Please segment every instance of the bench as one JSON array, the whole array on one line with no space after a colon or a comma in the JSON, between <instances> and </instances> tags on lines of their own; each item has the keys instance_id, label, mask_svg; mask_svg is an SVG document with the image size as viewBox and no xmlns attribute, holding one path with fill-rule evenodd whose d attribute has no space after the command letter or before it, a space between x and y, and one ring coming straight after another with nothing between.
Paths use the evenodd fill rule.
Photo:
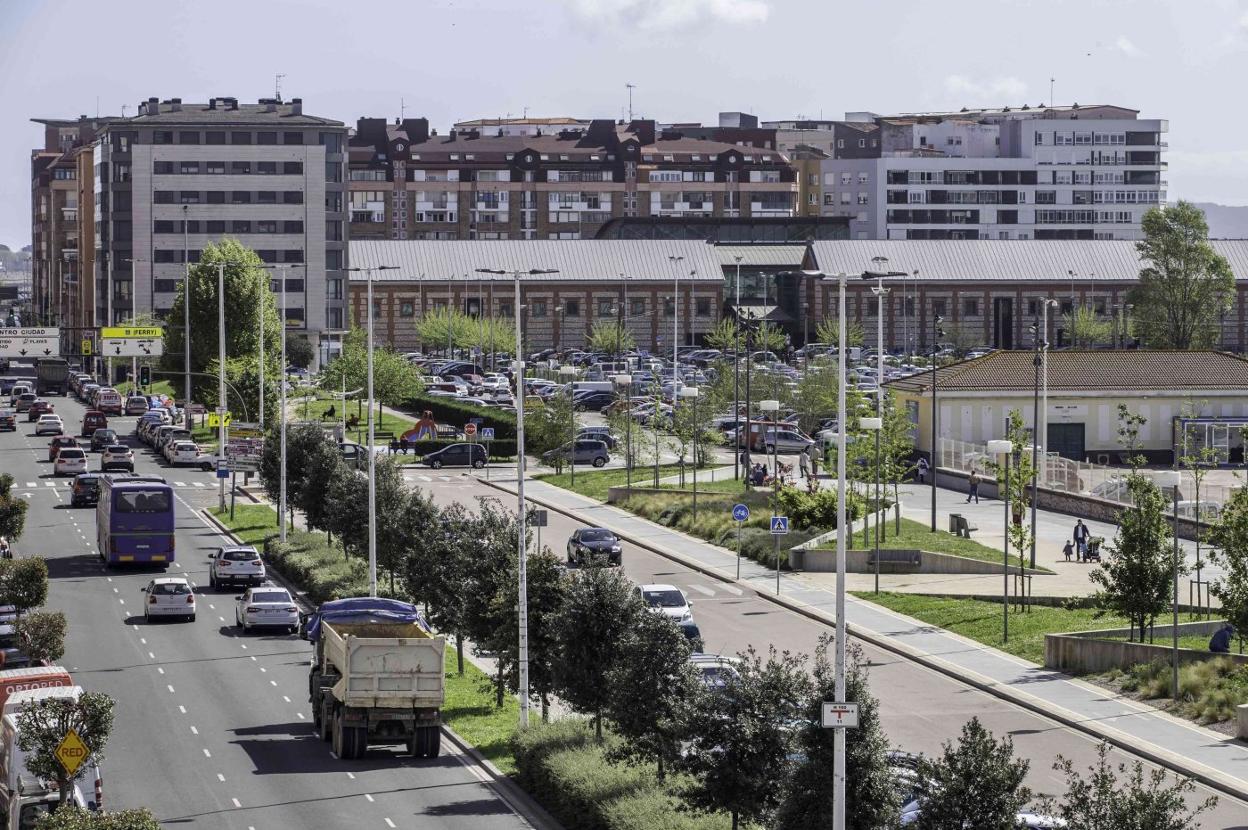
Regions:
<instances>
[{"instance_id":1,"label":"bench","mask_svg":"<svg viewBox=\"0 0 1248 830\"><path fill-rule=\"evenodd\" d=\"M879 552L878 565L881 570L900 571L916 570L921 567L921 552L917 550L881 549ZM877 565L876 552L872 549L868 555L868 566L873 567Z\"/></svg>"},{"instance_id":2,"label":"bench","mask_svg":"<svg viewBox=\"0 0 1248 830\"><path fill-rule=\"evenodd\" d=\"M966 518L959 514L951 514L951 530L955 535L963 538L970 539L972 533L978 531L978 527L970 526Z\"/></svg>"}]
</instances>

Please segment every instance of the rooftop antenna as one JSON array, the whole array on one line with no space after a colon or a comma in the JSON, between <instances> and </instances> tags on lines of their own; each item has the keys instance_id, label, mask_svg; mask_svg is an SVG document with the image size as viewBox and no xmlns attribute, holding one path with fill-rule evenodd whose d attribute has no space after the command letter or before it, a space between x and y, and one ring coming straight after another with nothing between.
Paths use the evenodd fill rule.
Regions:
<instances>
[{"instance_id":1,"label":"rooftop antenna","mask_svg":"<svg viewBox=\"0 0 1248 830\"><path fill-rule=\"evenodd\" d=\"M626 83L626 87L628 90L628 96L629 100L628 107L628 119L631 123L633 119L633 90L637 87L631 83Z\"/></svg>"},{"instance_id":2,"label":"rooftop antenna","mask_svg":"<svg viewBox=\"0 0 1248 830\"><path fill-rule=\"evenodd\" d=\"M126 109L128 108L128 104L123 104L121 108L121 117L124 119L126 116Z\"/></svg>"},{"instance_id":3,"label":"rooftop antenna","mask_svg":"<svg viewBox=\"0 0 1248 830\"><path fill-rule=\"evenodd\" d=\"M95 117L98 119L99 117L99 97L97 94L96 99Z\"/></svg>"},{"instance_id":4,"label":"rooftop antenna","mask_svg":"<svg viewBox=\"0 0 1248 830\"><path fill-rule=\"evenodd\" d=\"M400 114L401 112L401 120L405 118L405 98L401 97Z\"/></svg>"},{"instance_id":5,"label":"rooftop antenna","mask_svg":"<svg viewBox=\"0 0 1248 830\"><path fill-rule=\"evenodd\" d=\"M1050 77L1050 89L1049 106L1052 107L1054 106L1054 83L1055 79L1052 77Z\"/></svg>"},{"instance_id":6,"label":"rooftop antenna","mask_svg":"<svg viewBox=\"0 0 1248 830\"><path fill-rule=\"evenodd\" d=\"M275 97L280 104L281 101L281 85L282 79L287 76L281 73L275 74Z\"/></svg>"},{"instance_id":7,"label":"rooftop antenna","mask_svg":"<svg viewBox=\"0 0 1248 830\"><path fill-rule=\"evenodd\" d=\"M529 118L528 117L527 113L529 108L527 105L523 107L523 118L525 119Z\"/></svg>"}]
</instances>

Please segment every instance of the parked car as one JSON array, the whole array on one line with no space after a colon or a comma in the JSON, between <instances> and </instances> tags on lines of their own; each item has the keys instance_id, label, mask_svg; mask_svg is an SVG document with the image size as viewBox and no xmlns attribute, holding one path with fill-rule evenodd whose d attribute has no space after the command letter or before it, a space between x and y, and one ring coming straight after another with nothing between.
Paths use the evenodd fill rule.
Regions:
<instances>
[{"instance_id":1,"label":"parked car","mask_svg":"<svg viewBox=\"0 0 1248 830\"><path fill-rule=\"evenodd\" d=\"M73 447L78 448L79 446L76 437L60 435L53 438L49 444L49 461L55 461L56 457L62 448Z\"/></svg>"},{"instance_id":2,"label":"parked car","mask_svg":"<svg viewBox=\"0 0 1248 830\"><path fill-rule=\"evenodd\" d=\"M192 441L179 440L167 445L166 456L171 466L198 466L205 470L212 470L212 463L206 460L199 446Z\"/></svg>"},{"instance_id":3,"label":"parked car","mask_svg":"<svg viewBox=\"0 0 1248 830\"><path fill-rule=\"evenodd\" d=\"M715 690L723 688L726 677L738 674L739 659L715 654L695 653L690 656L689 661L698 673L699 678L708 689Z\"/></svg>"},{"instance_id":4,"label":"parked car","mask_svg":"<svg viewBox=\"0 0 1248 830\"><path fill-rule=\"evenodd\" d=\"M101 452L105 447L118 444L120 440L115 430L105 427L94 430L91 434L91 440L90 444L92 452Z\"/></svg>"},{"instance_id":5,"label":"parked car","mask_svg":"<svg viewBox=\"0 0 1248 830\"><path fill-rule=\"evenodd\" d=\"M88 471L86 455L80 447L68 447L60 451L53 463L53 471L55 476L70 475L77 475Z\"/></svg>"},{"instance_id":6,"label":"parked car","mask_svg":"<svg viewBox=\"0 0 1248 830\"><path fill-rule=\"evenodd\" d=\"M51 402L40 399L32 402L27 411L28 422L35 422L43 415L53 413L55 408Z\"/></svg>"},{"instance_id":7,"label":"parked car","mask_svg":"<svg viewBox=\"0 0 1248 830\"><path fill-rule=\"evenodd\" d=\"M100 465L100 471L119 469L128 472L134 472L134 457L133 452L128 446L120 444L111 444L105 446L102 451Z\"/></svg>"},{"instance_id":8,"label":"parked car","mask_svg":"<svg viewBox=\"0 0 1248 830\"><path fill-rule=\"evenodd\" d=\"M427 454L422 458L421 463L433 469L437 469L447 466L469 466L479 469L484 467L487 462L487 455L485 447L481 444L469 443L457 443L442 448Z\"/></svg>"},{"instance_id":9,"label":"parked car","mask_svg":"<svg viewBox=\"0 0 1248 830\"><path fill-rule=\"evenodd\" d=\"M145 413L149 410L149 404L147 398L140 396L129 396L125 402L124 411L126 415L141 415Z\"/></svg>"},{"instance_id":10,"label":"parked car","mask_svg":"<svg viewBox=\"0 0 1248 830\"><path fill-rule=\"evenodd\" d=\"M85 473L75 477L71 493L71 507L92 506L98 503L100 484L100 475L96 473Z\"/></svg>"},{"instance_id":11,"label":"parked car","mask_svg":"<svg viewBox=\"0 0 1248 830\"><path fill-rule=\"evenodd\" d=\"M146 594L144 609L144 618L148 621L157 616L174 616L183 617L192 622L196 619L196 601L194 593L186 577L160 577L150 581L148 585L140 590Z\"/></svg>"},{"instance_id":12,"label":"parked car","mask_svg":"<svg viewBox=\"0 0 1248 830\"><path fill-rule=\"evenodd\" d=\"M622 548L620 540L611 530L598 527L577 529L567 541L567 560L569 564L583 565L596 559L612 565L620 565Z\"/></svg>"},{"instance_id":13,"label":"parked car","mask_svg":"<svg viewBox=\"0 0 1248 830\"><path fill-rule=\"evenodd\" d=\"M614 450L618 442L616 438L612 433L610 426L586 426L579 429L577 435L577 439L599 440L604 442L607 446L609 450Z\"/></svg>"},{"instance_id":14,"label":"parked car","mask_svg":"<svg viewBox=\"0 0 1248 830\"><path fill-rule=\"evenodd\" d=\"M40 416L35 426L34 433L36 436L47 435L61 435L64 431L63 423L59 415L52 414L48 414Z\"/></svg>"},{"instance_id":15,"label":"parked car","mask_svg":"<svg viewBox=\"0 0 1248 830\"><path fill-rule=\"evenodd\" d=\"M765 434L764 443L766 452L795 453L810 452L815 443L812 439L795 430L778 430L769 429Z\"/></svg>"},{"instance_id":16,"label":"parked car","mask_svg":"<svg viewBox=\"0 0 1248 830\"><path fill-rule=\"evenodd\" d=\"M544 463L551 464L557 459L576 464L591 464L595 467L601 468L610 460L610 456L607 444L603 440L579 439L574 442L568 442L562 446L544 453L541 458Z\"/></svg>"},{"instance_id":17,"label":"parked car","mask_svg":"<svg viewBox=\"0 0 1248 830\"><path fill-rule=\"evenodd\" d=\"M235 608L236 624L246 633L255 628L264 627L279 627L293 634L299 626L299 611L293 599L285 588L268 585L250 588L241 595L236 597Z\"/></svg>"},{"instance_id":18,"label":"parked car","mask_svg":"<svg viewBox=\"0 0 1248 830\"><path fill-rule=\"evenodd\" d=\"M209 554L209 585L215 590L226 584L236 585L244 583L258 586L266 580L266 569L258 552L251 546L233 545L219 548Z\"/></svg>"},{"instance_id":19,"label":"parked car","mask_svg":"<svg viewBox=\"0 0 1248 830\"><path fill-rule=\"evenodd\" d=\"M16 412L11 409L4 409L0 411L0 430L17 431L17 423Z\"/></svg>"},{"instance_id":20,"label":"parked car","mask_svg":"<svg viewBox=\"0 0 1248 830\"><path fill-rule=\"evenodd\" d=\"M590 411L599 412L605 407L613 403L616 399L616 394L612 392L593 390L589 390L582 393L576 394L573 399L573 409L578 412L585 412Z\"/></svg>"},{"instance_id":21,"label":"parked car","mask_svg":"<svg viewBox=\"0 0 1248 830\"><path fill-rule=\"evenodd\" d=\"M643 584L635 587L635 592L654 613L661 613L678 623L692 619L691 605L683 591L670 584Z\"/></svg>"},{"instance_id":22,"label":"parked car","mask_svg":"<svg viewBox=\"0 0 1248 830\"><path fill-rule=\"evenodd\" d=\"M96 430L108 427L107 417L102 412L92 409L88 409L84 414L80 431L80 437L91 438Z\"/></svg>"}]
</instances>

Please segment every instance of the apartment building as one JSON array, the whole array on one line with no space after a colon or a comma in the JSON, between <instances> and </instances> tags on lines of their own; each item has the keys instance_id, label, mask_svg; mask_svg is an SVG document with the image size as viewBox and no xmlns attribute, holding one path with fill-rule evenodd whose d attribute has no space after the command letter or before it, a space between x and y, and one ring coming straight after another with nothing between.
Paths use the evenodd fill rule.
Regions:
<instances>
[{"instance_id":1,"label":"apartment building","mask_svg":"<svg viewBox=\"0 0 1248 830\"><path fill-rule=\"evenodd\" d=\"M255 104L242 104L234 97L219 97L197 104L151 98L139 104L136 115L104 124L91 147L95 214L95 316L101 325L146 313L165 315L171 306L188 262L195 263L206 244L228 236L257 251L264 261L274 265L274 286L286 280L287 328L306 331L315 342L320 331L342 328L346 318L346 129L344 123L304 113L302 100L261 99Z\"/></svg>"},{"instance_id":2,"label":"apartment building","mask_svg":"<svg viewBox=\"0 0 1248 830\"><path fill-rule=\"evenodd\" d=\"M778 151L687 137L676 130L659 130L654 121L615 122L604 118L546 133L539 126L522 134L509 134L506 126L454 130L445 136L430 130L426 119L360 119L350 140L350 233L352 239L475 240L571 240L592 238L604 224L615 217L793 217L797 185L793 169Z\"/></svg>"},{"instance_id":3,"label":"apartment building","mask_svg":"<svg viewBox=\"0 0 1248 830\"><path fill-rule=\"evenodd\" d=\"M881 116L870 112L847 113L844 121L785 121L764 123L777 129L777 148L788 154L801 146L828 152L830 157L822 164L822 215L848 217L854 239L1138 240L1143 213L1166 200L1164 119L1139 119L1137 111L1114 105L1073 106L1004 108Z\"/></svg>"}]
</instances>

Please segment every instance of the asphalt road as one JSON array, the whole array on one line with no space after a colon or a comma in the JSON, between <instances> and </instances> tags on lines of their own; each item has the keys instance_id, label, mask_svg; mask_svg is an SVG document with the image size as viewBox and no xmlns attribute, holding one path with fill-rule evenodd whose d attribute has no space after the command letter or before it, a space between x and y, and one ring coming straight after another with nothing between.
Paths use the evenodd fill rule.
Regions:
<instances>
[{"instance_id":1,"label":"asphalt road","mask_svg":"<svg viewBox=\"0 0 1248 830\"><path fill-rule=\"evenodd\" d=\"M63 663L85 689L107 692L117 700L116 728L104 754L106 807L148 806L163 823L206 828L431 828L498 830L529 827L483 781L484 774L444 739L440 759L418 761L386 748L372 749L362 761L340 762L313 732L307 695L308 644L292 636L260 633L242 637L234 625L233 593L200 594L197 622L143 623L141 587L161 571L104 570L95 550L95 510L69 508L69 479L54 479L47 457L48 438L36 438L23 419L17 433L0 433L0 470L14 474L17 494L31 503L25 530L17 555L46 555L52 580L49 605L68 614L70 635ZM175 574L185 574L207 591L206 551L222 541L197 511L216 502L215 478L198 470L168 468L132 435L134 417L109 420L136 450L138 472L159 472L178 489ZM73 399L52 398L68 429L76 432L84 407ZM93 470L99 455L88 454Z\"/></svg>"},{"instance_id":2,"label":"asphalt road","mask_svg":"<svg viewBox=\"0 0 1248 830\"><path fill-rule=\"evenodd\" d=\"M940 753L942 742L956 738L963 724L975 716L997 736L1011 735L1017 755L1031 761L1028 785L1038 792L1060 795L1065 789L1065 779L1052 769L1058 754L1071 759L1081 770L1096 760L1096 743L1089 737L902 658L857 642L869 664L871 688L880 701L884 729L895 747L930 755ZM759 598L756 592L720 582L627 542L623 547L623 569L635 583L673 583L688 595L708 652L734 654L751 646L764 654L769 647L812 655L820 637L833 629ZM481 498L495 498L508 507L514 507L514 497L453 471L412 470L406 477L411 484L427 489L440 505L457 501L473 505ZM1217 809L1203 818L1202 827L1223 830L1248 829L1248 804L1220 795ZM542 529L542 543L563 559L567 538L582 524L553 511L548 511L549 526ZM1110 754L1111 762L1134 762L1134 757L1114 749ZM1190 801L1197 803L1214 792L1199 786Z\"/></svg>"}]
</instances>

